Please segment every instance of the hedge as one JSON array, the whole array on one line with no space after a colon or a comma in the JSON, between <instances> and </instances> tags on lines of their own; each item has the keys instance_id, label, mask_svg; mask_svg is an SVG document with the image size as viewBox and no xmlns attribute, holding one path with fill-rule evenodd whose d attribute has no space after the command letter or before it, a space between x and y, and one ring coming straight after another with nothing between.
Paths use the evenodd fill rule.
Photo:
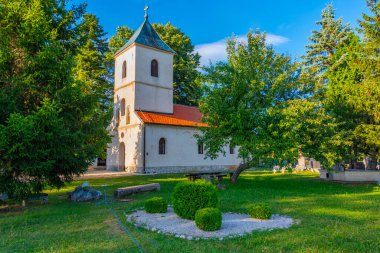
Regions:
<instances>
[{"instance_id":1,"label":"hedge","mask_svg":"<svg viewBox=\"0 0 380 253\"><path fill-rule=\"evenodd\" d=\"M167 203L162 197L154 197L145 201L145 204L144 208L147 213L166 213L167 211L168 204Z\"/></svg>"},{"instance_id":2,"label":"hedge","mask_svg":"<svg viewBox=\"0 0 380 253\"><path fill-rule=\"evenodd\" d=\"M217 207L218 203L217 190L215 186L210 183L203 180L198 180L194 182L181 182L176 185L172 194L172 203L174 211L178 216L183 218L188 219L194 220L196 211L203 208L210 207Z\"/></svg>"},{"instance_id":3,"label":"hedge","mask_svg":"<svg viewBox=\"0 0 380 253\"><path fill-rule=\"evenodd\" d=\"M253 218L262 219L270 219L272 213L271 209L268 204L260 203L256 203L258 204L252 204L248 206L247 211L249 215Z\"/></svg>"},{"instance_id":4,"label":"hedge","mask_svg":"<svg viewBox=\"0 0 380 253\"><path fill-rule=\"evenodd\" d=\"M197 227L202 230L207 231L212 231L219 230L221 226L222 222L222 215L221 211L217 208L205 208L198 210L195 215L195 222Z\"/></svg>"}]
</instances>

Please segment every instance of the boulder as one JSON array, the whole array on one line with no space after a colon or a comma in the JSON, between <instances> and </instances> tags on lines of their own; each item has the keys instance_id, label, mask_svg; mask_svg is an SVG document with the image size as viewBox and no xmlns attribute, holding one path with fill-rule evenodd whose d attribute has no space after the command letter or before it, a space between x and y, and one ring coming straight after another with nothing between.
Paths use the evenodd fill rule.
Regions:
<instances>
[{"instance_id":1,"label":"boulder","mask_svg":"<svg viewBox=\"0 0 380 253\"><path fill-rule=\"evenodd\" d=\"M6 202L4 201L8 200L8 195L5 193L0 193L0 201Z\"/></svg>"},{"instance_id":2,"label":"boulder","mask_svg":"<svg viewBox=\"0 0 380 253\"><path fill-rule=\"evenodd\" d=\"M81 202L97 200L101 198L102 197L102 193L99 191L92 188L89 184L85 182L82 186L77 187L76 187L74 191L69 193L68 195L68 199L74 202ZM84 184L85 187L83 187Z\"/></svg>"}]
</instances>

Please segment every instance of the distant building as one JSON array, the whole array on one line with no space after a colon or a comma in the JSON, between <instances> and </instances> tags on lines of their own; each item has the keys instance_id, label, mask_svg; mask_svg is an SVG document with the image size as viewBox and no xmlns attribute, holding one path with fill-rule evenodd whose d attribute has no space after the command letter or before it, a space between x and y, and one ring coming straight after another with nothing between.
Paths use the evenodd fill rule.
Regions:
<instances>
[{"instance_id":1,"label":"distant building","mask_svg":"<svg viewBox=\"0 0 380 253\"><path fill-rule=\"evenodd\" d=\"M198 144L194 134L199 133L198 127L208 127L201 120L202 116L197 107L173 104L173 57L175 53L169 46L164 43L148 21L148 16L146 12L144 21L131 38L115 55L114 115L109 128L112 139L107 151L106 169L111 170L125 170L129 172L148 173L158 172L162 173L207 170L217 170L237 166L240 162L237 151L225 146L226 156L221 155L215 160L205 159L203 144Z\"/></svg>"},{"instance_id":2,"label":"distant building","mask_svg":"<svg viewBox=\"0 0 380 253\"><path fill-rule=\"evenodd\" d=\"M315 160L314 158L310 158L302 156L301 155L298 159L298 167L304 170L305 169L317 170L321 169L321 165L319 161Z\"/></svg>"}]
</instances>

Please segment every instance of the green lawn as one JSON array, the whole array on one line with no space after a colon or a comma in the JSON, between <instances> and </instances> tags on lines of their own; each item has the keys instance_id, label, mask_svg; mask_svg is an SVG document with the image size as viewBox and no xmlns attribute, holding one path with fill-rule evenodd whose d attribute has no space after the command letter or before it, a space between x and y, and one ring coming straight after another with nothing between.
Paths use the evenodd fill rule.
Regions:
<instances>
[{"instance_id":1,"label":"green lawn","mask_svg":"<svg viewBox=\"0 0 380 253\"><path fill-rule=\"evenodd\" d=\"M154 196L162 196L170 201L170 193L177 182L184 180L183 175L135 176L121 178L89 180L91 185L97 188L105 187L110 196L116 187L157 182L161 184L161 192L134 195L132 203L114 202L110 204L122 221L141 245L143 252L205 252L209 253L216 252L380 252L380 187L374 184L358 185L348 185L319 181L316 174L308 173L296 174L272 174L266 171L244 172L236 185L231 185L226 181L227 189L219 191L220 206L223 211L244 212L247 205L256 201L264 201L269 203L275 213L287 215L300 220L300 224L287 229L253 233L244 237L234 239L189 241L144 230L137 230L130 224L126 223L123 213L142 206L145 199ZM0 213L0 252L140 252L125 231L121 229L113 215L106 205L91 203L70 203L65 199L67 193L83 182L76 181L60 191L49 191L49 204L43 206L37 204L31 205L22 212Z\"/></svg>"}]
</instances>

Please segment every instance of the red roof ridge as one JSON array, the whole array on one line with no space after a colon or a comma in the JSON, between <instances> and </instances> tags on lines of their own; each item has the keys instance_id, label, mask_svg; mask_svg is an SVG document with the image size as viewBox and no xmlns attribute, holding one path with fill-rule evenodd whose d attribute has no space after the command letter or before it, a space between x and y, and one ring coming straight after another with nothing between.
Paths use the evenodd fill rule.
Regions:
<instances>
[{"instance_id":1,"label":"red roof ridge","mask_svg":"<svg viewBox=\"0 0 380 253\"><path fill-rule=\"evenodd\" d=\"M199 106L184 105L182 105L184 104L173 104L173 106L181 106L186 107L195 108L199 109Z\"/></svg>"},{"instance_id":2,"label":"red roof ridge","mask_svg":"<svg viewBox=\"0 0 380 253\"><path fill-rule=\"evenodd\" d=\"M198 107L193 106L181 105L173 104L173 113L165 113L136 110L136 113L144 123L158 124L165 125L188 126L195 127L197 126L202 127L206 127L207 123L202 122L202 115L199 111Z\"/></svg>"}]
</instances>

